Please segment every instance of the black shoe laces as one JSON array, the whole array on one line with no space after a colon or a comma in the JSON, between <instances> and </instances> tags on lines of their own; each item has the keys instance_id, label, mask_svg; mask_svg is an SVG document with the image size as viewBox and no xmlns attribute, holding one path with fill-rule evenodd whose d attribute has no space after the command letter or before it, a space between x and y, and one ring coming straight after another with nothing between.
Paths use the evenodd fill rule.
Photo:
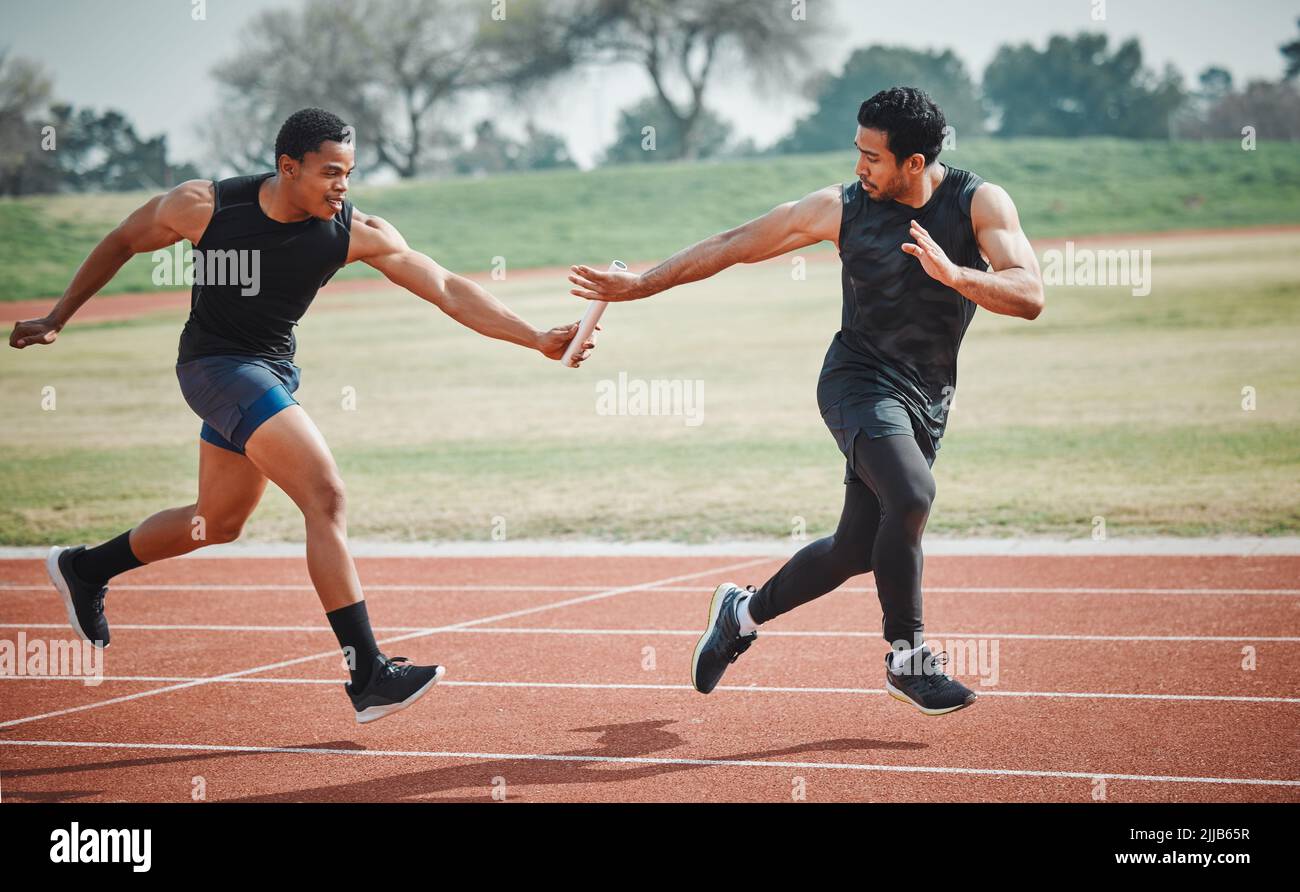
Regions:
<instances>
[{"instance_id":1,"label":"black shoe laces","mask_svg":"<svg viewBox=\"0 0 1300 892\"><path fill-rule=\"evenodd\" d=\"M745 636L738 635L735 639L729 659L729 663L734 663L742 653L746 651L757 637L756 633ZM745 587L751 595L756 594L757 590L752 584Z\"/></svg>"},{"instance_id":2,"label":"black shoe laces","mask_svg":"<svg viewBox=\"0 0 1300 892\"><path fill-rule=\"evenodd\" d=\"M736 639L736 643L729 658L729 663L733 663L738 659L739 655L746 651L751 645L756 637L755 634L750 636L741 636Z\"/></svg>"},{"instance_id":3,"label":"black shoe laces","mask_svg":"<svg viewBox=\"0 0 1300 892\"><path fill-rule=\"evenodd\" d=\"M389 678L401 677L411 670L412 666L409 658L399 656L395 656L390 658L386 657L383 670L382 670L384 677ZM403 665L396 665L400 662Z\"/></svg>"},{"instance_id":4,"label":"black shoe laces","mask_svg":"<svg viewBox=\"0 0 1300 892\"><path fill-rule=\"evenodd\" d=\"M945 651L934 655L932 659L932 664L933 668L931 672L925 674L928 679L931 686L937 689L945 687L949 684L953 683L953 679L943 671L942 667L946 667L949 661L948 653Z\"/></svg>"}]
</instances>

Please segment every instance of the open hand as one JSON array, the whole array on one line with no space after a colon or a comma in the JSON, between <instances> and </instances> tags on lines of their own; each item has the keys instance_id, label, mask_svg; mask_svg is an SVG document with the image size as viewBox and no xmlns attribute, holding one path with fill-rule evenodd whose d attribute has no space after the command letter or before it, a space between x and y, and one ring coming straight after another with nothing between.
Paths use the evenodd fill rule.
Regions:
<instances>
[{"instance_id":1,"label":"open hand","mask_svg":"<svg viewBox=\"0 0 1300 892\"><path fill-rule=\"evenodd\" d=\"M590 300L617 302L633 300L648 296L641 288L639 275L623 270L600 270L584 265L571 266L569 281L578 287L571 289L571 294Z\"/></svg>"},{"instance_id":2,"label":"open hand","mask_svg":"<svg viewBox=\"0 0 1300 892\"><path fill-rule=\"evenodd\" d=\"M916 242L902 245L902 250L919 259L925 272L934 279L952 288L959 273L959 268L946 255L925 229L913 219L910 229L910 235Z\"/></svg>"}]
</instances>

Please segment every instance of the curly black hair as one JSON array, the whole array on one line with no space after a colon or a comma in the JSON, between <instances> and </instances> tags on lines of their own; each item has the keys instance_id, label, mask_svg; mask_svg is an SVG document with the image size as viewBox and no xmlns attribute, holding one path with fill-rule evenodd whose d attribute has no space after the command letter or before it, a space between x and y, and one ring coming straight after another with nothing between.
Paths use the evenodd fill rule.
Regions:
<instances>
[{"instance_id":1,"label":"curly black hair","mask_svg":"<svg viewBox=\"0 0 1300 892\"><path fill-rule=\"evenodd\" d=\"M946 121L942 112L926 92L918 88L897 86L878 92L861 104L858 114L858 124L864 128L880 130L886 134L888 146L895 156L899 165L913 154L923 154L927 165L932 164L941 151Z\"/></svg>"},{"instance_id":2,"label":"curly black hair","mask_svg":"<svg viewBox=\"0 0 1300 892\"><path fill-rule=\"evenodd\" d=\"M342 119L328 111L314 107L298 110L287 118L280 129L275 142L275 159L277 168L280 156L286 155L301 162L307 153L318 150L323 141L345 142L347 136L346 125Z\"/></svg>"}]
</instances>

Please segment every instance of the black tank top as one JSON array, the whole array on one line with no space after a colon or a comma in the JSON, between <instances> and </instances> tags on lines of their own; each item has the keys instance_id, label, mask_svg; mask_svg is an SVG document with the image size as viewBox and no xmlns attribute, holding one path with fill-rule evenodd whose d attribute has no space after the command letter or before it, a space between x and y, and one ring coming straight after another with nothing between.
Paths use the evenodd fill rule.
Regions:
<instances>
[{"instance_id":1,"label":"black tank top","mask_svg":"<svg viewBox=\"0 0 1300 892\"><path fill-rule=\"evenodd\" d=\"M293 360L297 342L293 330L319 290L346 261L353 206L345 200L342 210L329 220L314 218L283 224L267 217L257 200L260 184L274 174L268 173L216 181L213 215L195 250L195 278L191 298L191 312L180 337L178 363L205 356L229 354Z\"/></svg>"},{"instance_id":2,"label":"black tank top","mask_svg":"<svg viewBox=\"0 0 1300 892\"><path fill-rule=\"evenodd\" d=\"M918 429L927 430L936 447L945 429L949 402L955 390L958 348L978 305L927 275L918 259L901 250L902 245L913 241L909 234L910 220L917 219L956 265L986 270L970 220L971 201L983 179L968 171L948 166L944 177L925 205L917 209L892 201L871 201L857 181L844 187L839 247L842 264L843 325L832 341L819 384L819 401L826 404L850 394L894 396L907 408Z\"/></svg>"}]
</instances>

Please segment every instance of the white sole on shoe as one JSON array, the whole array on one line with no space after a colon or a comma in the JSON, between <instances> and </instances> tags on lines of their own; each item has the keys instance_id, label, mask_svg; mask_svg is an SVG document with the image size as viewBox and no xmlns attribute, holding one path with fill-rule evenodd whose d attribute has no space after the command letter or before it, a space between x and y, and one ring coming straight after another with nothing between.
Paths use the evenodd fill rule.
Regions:
<instances>
[{"instance_id":1,"label":"white sole on shoe","mask_svg":"<svg viewBox=\"0 0 1300 892\"><path fill-rule=\"evenodd\" d=\"M930 716L944 715L967 707L973 704L977 698L973 698L969 701L956 706L939 709L927 708L919 704L901 690L893 686L886 674L886 689L890 696L915 708L924 714Z\"/></svg>"},{"instance_id":2,"label":"white sole on shoe","mask_svg":"<svg viewBox=\"0 0 1300 892\"><path fill-rule=\"evenodd\" d=\"M413 704L418 700L445 675L445 667L439 664L433 678L403 701L388 705L368 707L364 710L355 713L357 723L362 724L372 722L402 710Z\"/></svg>"},{"instance_id":3,"label":"white sole on shoe","mask_svg":"<svg viewBox=\"0 0 1300 892\"><path fill-rule=\"evenodd\" d=\"M63 602L70 625L76 634L83 640L89 642L99 650L110 645L102 645L97 641L90 638L85 632L78 620L70 591L58 564L59 556L69 548L54 545L47 556L46 563L47 573L51 582L60 595Z\"/></svg>"},{"instance_id":4,"label":"white sole on shoe","mask_svg":"<svg viewBox=\"0 0 1300 892\"><path fill-rule=\"evenodd\" d=\"M699 658L705 643L712 633L726 593L735 584L729 583L723 583L716 588L710 603L707 626L704 632L697 642L693 654L691 668L691 676L692 686L698 691L698 687L696 683L696 670Z\"/></svg>"}]
</instances>

